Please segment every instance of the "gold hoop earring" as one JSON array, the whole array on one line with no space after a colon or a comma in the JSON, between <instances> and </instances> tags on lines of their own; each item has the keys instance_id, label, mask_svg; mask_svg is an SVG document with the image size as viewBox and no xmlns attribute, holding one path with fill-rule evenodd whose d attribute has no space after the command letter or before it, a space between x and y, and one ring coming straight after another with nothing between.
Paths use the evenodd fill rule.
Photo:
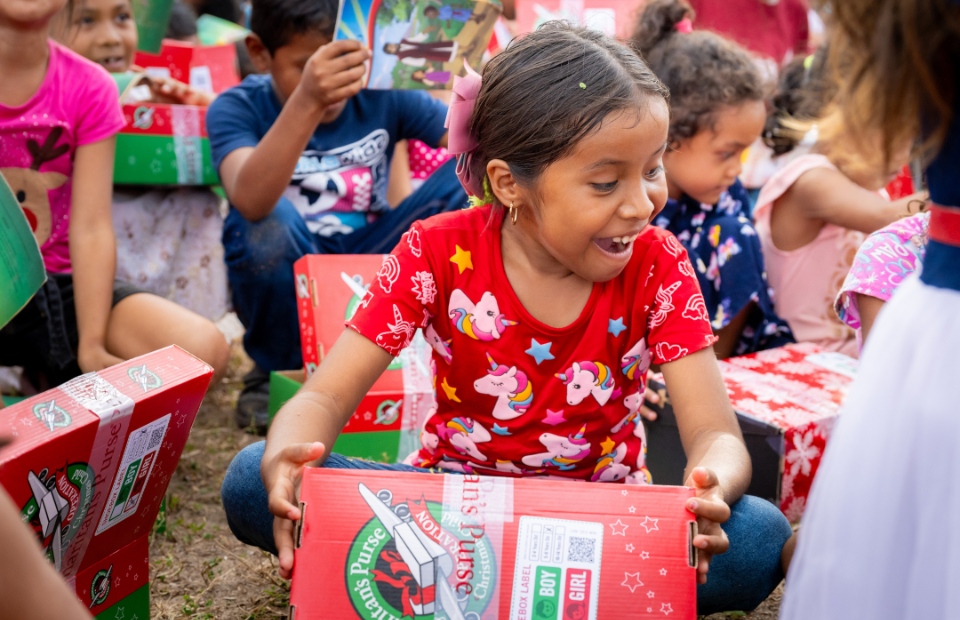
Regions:
<instances>
[{"instance_id":1,"label":"gold hoop earring","mask_svg":"<svg viewBox=\"0 0 960 620\"><path fill-rule=\"evenodd\" d=\"M518 209L515 207L514 202L511 202L507 210L510 216L513 225L516 225L518 212Z\"/></svg>"}]
</instances>

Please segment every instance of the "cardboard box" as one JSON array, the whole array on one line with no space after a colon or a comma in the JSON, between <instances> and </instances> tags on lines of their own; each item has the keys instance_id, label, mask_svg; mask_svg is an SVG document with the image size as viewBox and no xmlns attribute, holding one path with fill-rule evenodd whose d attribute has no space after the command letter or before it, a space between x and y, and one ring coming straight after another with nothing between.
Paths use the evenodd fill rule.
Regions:
<instances>
[{"instance_id":1,"label":"cardboard box","mask_svg":"<svg viewBox=\"0 0 960 620\"><path fill-rule=\"evenodd\" d=\"M73 585L79 599L89 610L97 620L134 620L148 620L150 616L149 591L149 537L145 535L105 558L92 564L77 575Z\"/></svg>"},{"instance_id":2,"label":"cardboard box","mask_svg":"<svg viewBox=\"0 0 960 620\"><path fill-rule=\"evenodd\" d=\"M344 454L374 456L374 460L401 460L420 447L419 436L421 419L435 403L431 365L431 350L418 331L411 345L401 353L374 384L346 426L334 449ZM310 255L299 259L294 266L296 280L301 338L306 375L310 376L344 330L345 321L353 317L370 284L383 265L383 255ZM396 433L396 435L375 435L371 433ZM396 448L384 449L393 444L396 437Z\"/></svg>"},{"instance_id":3,"label":"cardboard box","mask_svg":"<svg viewBox=\"0 0 960 620\"><path fill-rule=\"evenodd\" d=\"M213 368L177 347L169 347L95 373L84 375L53 389L0 410L0 436L12 436L15 441L0 454L0 481L40 540L44 551L68 580L151 531L164 492L178 462L192 424L212 376Z\"/></svg>"},{"instance_id":4,"label":"cardboard box","mask_svg":"<svg viewBox=\"0 0 960 620\"><path fill-rule=\"evenodd\" d=\"M791 522L799 521L824 449L856 371L857 361L841 354L825 352L811 343L802 343L719 362L730 400L736 413L753 466L753 477L746 493L767 499L778 506ZM659 413L657 421L644 420L648 439L647 465L655 484L682 484L686 462L674 414L661 375L652 375L648 385L662 396L660 405L646 404Z\"/></svg>"},{"instance_id":5,"label":"cardboard box","mask_svg":"<svg viewBox=\"0 0 960 620\"><path fill-rule=\"evenodd\" d=\"M653 618L692 619L696 617L695 518L684 506L694 490L681 487L641 487L511 478L307 468L301 487L302 520L297 532L289 619L294 620L359 618L369 620L446 618L450 620L577 620Z\"/></svg>"},{"instance_id":6,"label":"cardboard box","mask_svg":"<svg viewBox=\"0 0 960 620\"><path fill-rule=\"evenodd\" d=\"M114 173L114 184L153 185L212 185L220 182L213 167L205 123L206 107L162 104L144 101L129 103L131 93L140 83L144 74L111 74L119 86L122 111L126 125L117 136Z\"/></svg>"},{"instance_id":7,"label":"cardboard box","mask_svg":"<svg viewBox=\"0 0 960 620\"><path fill-rule=\"evenodd\" d=\"M233 44L206 46L168 39L164 39L158 55L139 51L135 57L134 64L144 69L147 75L169 77L185 83L198 90L218 94L240 83L238 68L236 48Z\"/></svg>"}]
</instances>

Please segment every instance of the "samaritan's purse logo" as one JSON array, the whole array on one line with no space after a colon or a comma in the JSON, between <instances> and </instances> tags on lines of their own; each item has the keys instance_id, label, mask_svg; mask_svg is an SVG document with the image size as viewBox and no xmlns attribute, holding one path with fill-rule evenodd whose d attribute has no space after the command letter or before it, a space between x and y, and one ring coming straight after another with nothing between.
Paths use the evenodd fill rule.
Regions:
<instances>
[{"instance_id":1,"label":"samaritan's purse logo","mask_svg":"<svg viewBox=\"0 0 960 620\"><path fill-rule=\"evenodd\" d=\"M21 507L21 519L31 526L43 546L43 550L59 571L64 555L87 515L94 493L94 476L91 468L85 463L73 463L52 472L45 468L36 473L29 471L26 478L33 496Z\"/></svg>"},{"instance_id":2,"label":"samaritan's purse logo","mask_svg":"<svg viewBox=\"0 0 960 620\"><path fill-rule=\"evenodd\" d=\"M359 617L368 620L391 617L430 618L456 620L479 620L490 603L497 589L496 559L493 546L481 526L452 511L444 512L441 504L423 499L394 502L392 492L384 488L375 494L361 483L358 491L376 516L359 530L350 549L345 569L346 585L353 605Z\"/></svg>"},{"instance_id":3,"label":"samaritan's purse logo","mask_svg":"<svg viewBox=\"0 0 960 620\"><path fill-rule=\"evenodd\" d=\"M106 601L110 591L113 566L112 563L108 569L98 571L91 582L90 593L91 602L89 606L89 609L101 604Z\"/></svg>"},{"instance_id":4,"label":"samaritan's purse logo","mask_svg":"<svg viewBox=\"0 0 960 620\"><path fill-rule=\"evenodd\" d=\"M139 385L145 392L158 388L162 386L162 380L158 375L151 371L144 365L130 367L127 372L129 378Z\"/></svg>"},{"instance_id":5,"label":"samaritan's purse logo","mask_svg":"<svg viewBox=\"0 0 960 620\"><path fill-rule=\"evenodd\" d=\"M71 424L72 419L68 412L56 404L55 400L35 404L32 410L34 415L48 430L53 431L57 428L65 428Z\"/></svg>"}]
</instances>

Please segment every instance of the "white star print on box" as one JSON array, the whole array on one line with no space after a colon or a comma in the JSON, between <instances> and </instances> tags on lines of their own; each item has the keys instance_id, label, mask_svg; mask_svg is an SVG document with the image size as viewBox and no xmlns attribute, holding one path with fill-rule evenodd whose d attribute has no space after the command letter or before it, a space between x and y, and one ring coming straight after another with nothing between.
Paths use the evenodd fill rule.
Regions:
<instances>
[{"instance_id":1,"label":"white star print on box","mask_svg":"<svg viewBox=\"0 0 960 620\"><path fill-rule=\"evenodd\" d=\"M124 617L124 608L122 607L118 607L115 618L117 619L115 620L122 620Z\"/></svg>"},{"instance_id":2,"label":"white star print on box","mask_svg":"<svg viewBox=\"0 0 960 620\"><path fill-rule=\"evenodd\" d=\"M648 516L645 516L644 522L640 524L645 529L647 533L659 529L657 524L659 519L652 519Z\"/></svg>"},{"instance_id":3,"label":"white star print on box","mask_svg":"<svg viewBox=\"0 0 960 620\"><path fill-rule=\"evenodd\" d=\"M633 553L634 549L635 549L632 543L626 545L626 551L629 553Z\"/></svg>"},{"instance_id":4,"label":"white star print on box","mask_svg":"<svg viewBox=\"0 0 960 620\"><path fill-rule=\"evenodd\" d=\"M634 506L630 506L628 509L628 511L632 514L636 512L636 508Z\"/></svg>"},{"instance_id":5,"label":"white star print on box","mask_svg":"<svg viewBox=\"0 0 960 620\"><path fill-rule=\"evenodd\" d=\"M628 495L628 491L626 490L622 490L621 493L624 496Z\"/></svg>"},{"instance_id":6,"label":"white star print on box","mask_svg":"<svg viewBox=\"0 0 960 620\"><path fill-rule=\"evenodd\" d=\"M649 559L649 554L647 551L643 551L640 555L641 559L645 560Z\"/></svg>"},{"instance_id":7,"label":"white star print on box","mask_svg":"<svg viewBox=\"0 0 960 620\"><path fill-rule=\"evenodd\" d=\"M665 568L661 568L659 572L661 576L665 576L667 575L667 571Z\"/></svg>"},{"instance_id":8,"label":"white star print on box","mask_svg":"<svg viewBox=\"0 0 960 620\"><path fill-rule=\"evenodd\" d=\"M668 615L673 611L670 603L662 603L660 611L666 615Z\"/></svg>"},{"instance_id":9,"label":"white star print on box","mask_svg":"<svg viewBox=\"0 0 960 620\"><path fill-rule=\"evenodd\" d=\"M648 591L647 593L647 597L650 598L654 598L655 596L655 595L654 591Z\"/></svg>"},{"instance_id":10,"label":"white star print on box","mask_svg":"<svg viewBox=\"0 0 960 620\"><path fill-rule=\"evenodd\" d=\"M627 524L623 524L619 518L615 523L609 524L612 529L612 535L619 535L626 536L626 530L629 525Z\"/></svg>"},{"instance_id":11,"label":"white star print on box","mask_svg":"<svg viewBox=\"0 0 960 620\"><path fill-rule=\"evenodd\" d=\"M639 576L639 572L635 573L625 573L624 581L620 584L630 589L631 593L634 593L635 589L644 585L640 580Z\"/></svg>"}]
</instances>

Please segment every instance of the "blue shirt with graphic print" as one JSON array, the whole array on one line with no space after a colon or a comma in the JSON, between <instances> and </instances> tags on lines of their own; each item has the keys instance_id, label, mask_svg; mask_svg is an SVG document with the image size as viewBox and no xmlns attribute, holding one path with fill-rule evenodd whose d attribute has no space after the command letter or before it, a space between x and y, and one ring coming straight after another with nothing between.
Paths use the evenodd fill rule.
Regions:
<instances>
[{"instance_id":1,"label":"blue shirt with graphic print","mask_svg":"<svg viewBox=\"0 0 960 620\"><path fill-rule=\"evenodd\" d=\"M389 208L386 197L390 165L396 142L407 139L417 139L434 148L446 131L444 124L447 107L422 91L364 90L350 98L337 120L319 125L301 155L284 197L290 200L304 219L309 230L324 237L348 233L365 226ZM239 148L256 146L275 122L282 108L273 88L270 75L251 75L240 84L217 97L207 112L207 128L215 170L229 153Z\"/></svg>"},{"instance_id":2,"label":"blue shirt with graphic print","mask_svg":"<svg viewBox=\"0 0 960 620\"><path fill-rule=\"evenodd\" d=\"M715 331L723 328L750 303L754 304L734 351L734 355L743 355L784 345L795 341L789 325L774 313L773 292L768 285L759 239L746 211L750 199L738 179L720 198L716 205L702 204L685 194L678 200L669 199L665 207L654 220L653 224L672 232L688 252L701 288L712 327Z\"/></svg>"}]
</instances>

